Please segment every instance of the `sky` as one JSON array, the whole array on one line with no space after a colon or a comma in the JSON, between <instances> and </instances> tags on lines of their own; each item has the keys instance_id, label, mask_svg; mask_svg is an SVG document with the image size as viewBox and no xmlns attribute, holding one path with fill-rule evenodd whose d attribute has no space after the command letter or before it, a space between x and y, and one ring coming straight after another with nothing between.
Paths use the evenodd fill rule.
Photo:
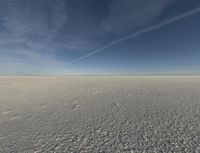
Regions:
<instances>
[{"instance_id":1,"label":"sky","mask_svg":"<svg viewBox=\"0 0 200 153\"><path fill-rule=\"evenodd\" d=\"M81 74L85 75L106 74L140 74L163 73L180 73L184 72L193 73L200 72L200 10L200 0L0 0L0 75L72 75Z\"/></svg>"}]
</instances>

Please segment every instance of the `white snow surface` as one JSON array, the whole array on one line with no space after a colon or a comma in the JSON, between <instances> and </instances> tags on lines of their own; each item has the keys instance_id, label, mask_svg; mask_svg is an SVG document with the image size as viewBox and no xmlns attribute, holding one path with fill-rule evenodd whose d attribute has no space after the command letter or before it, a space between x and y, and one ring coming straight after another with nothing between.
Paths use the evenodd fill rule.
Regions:
<instances>
[{"instance_id":1,"label":"white snow surface","mask_svg":"<svg viewBox=\"0 0 200 153\"><path fill-rule=\"evenodd\" d=\"M93 153L162 153L170 152L185 153L200 153L200 77L185 77L177 76L175 77L165 76L69 76L6 76L0 78L0 153Z\"/></svg>"}]
</instances>

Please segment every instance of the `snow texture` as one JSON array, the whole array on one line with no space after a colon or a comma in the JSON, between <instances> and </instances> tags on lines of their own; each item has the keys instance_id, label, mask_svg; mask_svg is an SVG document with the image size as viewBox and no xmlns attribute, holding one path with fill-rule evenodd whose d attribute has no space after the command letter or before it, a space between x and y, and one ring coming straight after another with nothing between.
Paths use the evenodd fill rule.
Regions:
<instances>
[{"instance_id":1,"label":"snow texture","mask_svg":"<svg viewBox=\"0 0 200 153\"><path fill-rule=\"evenodd\" d=\"M158 153L172 152L179 153L200 153L200 77L194 77L138 76L132 77L118 76L94 76L38 77L19 76L17 77L0 77L0 153L7 153L82 153Z\"/></svg>"}]
</instances>

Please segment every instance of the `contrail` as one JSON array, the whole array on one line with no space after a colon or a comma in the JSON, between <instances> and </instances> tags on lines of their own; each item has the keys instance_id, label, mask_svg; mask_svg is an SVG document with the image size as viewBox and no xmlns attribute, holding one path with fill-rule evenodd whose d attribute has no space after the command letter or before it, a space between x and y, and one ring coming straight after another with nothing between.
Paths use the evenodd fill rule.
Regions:
<instances>
[{"instance_id":1,"label":"contrail","mask_svg":"<svg viewBox=\"0 0 200 153\"><path fill-rule=\"evenodd\" d=\"M124 41L135 37L154 30L159 29L159 28L172 23L182 19L186 18L199 12L200 12L200 7L198 8L197 8L182 14L174 17L163 22L156 25L153 25L144 29L138 31L134 33L124 37L116 40L96 50L90 52L82 56L70 61L64 64L66 65L66 66L77 62L88 57L98 53L102 51L119 43Z\"/></svg>"}]
</instances>

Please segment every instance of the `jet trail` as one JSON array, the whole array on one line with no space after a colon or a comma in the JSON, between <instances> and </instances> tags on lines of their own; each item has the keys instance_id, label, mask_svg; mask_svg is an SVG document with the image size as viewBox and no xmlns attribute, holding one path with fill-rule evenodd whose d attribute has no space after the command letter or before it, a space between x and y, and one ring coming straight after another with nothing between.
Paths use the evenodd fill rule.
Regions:
<instances>
[{"instance_id":1,"label":"jet trail","mask_svg":"<svg viewBox=\"0 0 200 153\"><path fill-rule=\"evenodd\" d=\"M96 50L90 52L82 56L65 63L65 66L70 65L79 61L93 55L98 53L104 50L105 49L106 49L115 45L126 40L133 38L137 36L139 36L143 34L160 28L164 26L172 23L182 19L186 18L195 14L199 12L200 12L200 7L198 8L197 8L182 14L174 17L170 19L156 25L153 25L144 29L138 31L134 33L119 39L117 39L117 40L110 43Z\"/></svg>"}]
</instances>

